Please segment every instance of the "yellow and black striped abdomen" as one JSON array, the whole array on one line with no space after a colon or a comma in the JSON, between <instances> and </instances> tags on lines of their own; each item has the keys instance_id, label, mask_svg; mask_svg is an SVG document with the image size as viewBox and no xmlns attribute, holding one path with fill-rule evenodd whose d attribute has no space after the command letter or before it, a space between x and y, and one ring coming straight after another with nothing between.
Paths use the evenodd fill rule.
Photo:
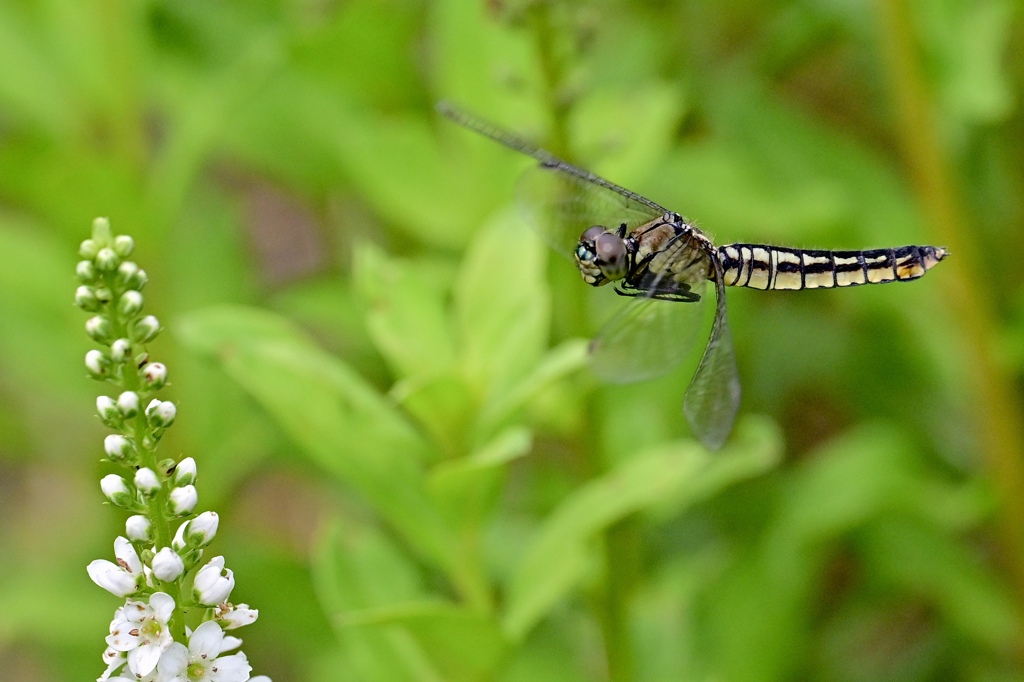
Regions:
<instances>
[{"instance_id":1,"label":"yellow and black striped abdomen","mask_svg":"<svg viewBox=\"0 0 1024 682\"><path fill-rule=\"evenodd\" d=\"M764 245L732 244L719 247L718 254L724 274L724 284L728 286L743 286L759 289L792 290L840 287L918 279L948 254L944 248L929 246L909 246L861 251L802 250Z\"/></svg>"}]
</instances>

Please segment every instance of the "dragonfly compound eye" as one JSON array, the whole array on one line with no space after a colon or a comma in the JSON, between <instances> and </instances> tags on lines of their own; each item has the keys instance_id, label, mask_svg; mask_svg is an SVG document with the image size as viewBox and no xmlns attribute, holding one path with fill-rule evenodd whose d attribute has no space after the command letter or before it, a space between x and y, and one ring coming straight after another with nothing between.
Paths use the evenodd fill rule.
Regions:
<instances>
[{"instance_id":1,"label":"dragonfly compound eye","mask_svg":"<svg viewBox=\"0 0 1024 682\"><path fill-rule=\"evenodd\" d=\"M616 280L625 277L627 268L626 247L624 241L618 235L606 231L595 240L595 247L597 258L597 263L604 275L610 280Z\"/></svg>"},{"instance_id":2,"label":"dragonfly compound eye","mask_svg":"<svg viewBox=\"0 0 1024 682\"><path fill-rule=\"evenodd\" d=\"M585 230L581 236L579 241L582 243L585 242L594 242L603 234L608 231L605 227L598 225L594 225Z\"/></svg>"}]
</instances>

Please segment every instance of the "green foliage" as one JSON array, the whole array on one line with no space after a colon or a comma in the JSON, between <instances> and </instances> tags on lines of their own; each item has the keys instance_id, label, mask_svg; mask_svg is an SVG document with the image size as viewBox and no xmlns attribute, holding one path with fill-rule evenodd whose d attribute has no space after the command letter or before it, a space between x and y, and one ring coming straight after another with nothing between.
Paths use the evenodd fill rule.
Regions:
<instances>
[{"instance_id":1,"label":"green foliage","mask_svg":"<svg viewBox=\"0 0 1024 682\"><path fill-rule=\"evenodd\" d=\"M205 507L222 513L221 541L237 580L235 598L261 606L245 644L254 667L277 680L871 680L1022 679L1020 518L1014 515L1008 470L1024 455L1012 435L1024 418L1013 390L994 402L988 366L1012 389L1023 373L1024 136L1020 13L1009 0L905 0L867 5L794 1L705 3L359 0L337 3L18 0L0 5L0 234L6 266L0 271L0 480L4 482L0 600L0 663L10 679L96 678L113 600L98 599L83 566L108 552L115 532L95 485L101 429L92 416L79 316L70 304L75 247L96 214L132 234L159 287L146 296L168 329L155 348L174 370L169 391L186 408L168 446L198 459ZM744 390L739 426L721 453L708 453L690 439L679 406L697 359L661 379L635 385L602 385L586 370L586 340L619 301L590 289L528 229L514 203L516 177L529 161L438 119L432 105L442 97L463 105L695 220L717 240L845 249L918 243L951 246L953 256L917 284L805 293L729 291L729 311ZM936 156L953 189L940 192L900 116L908 101L924 101L942 143ZM908 89L894 47L910 39L921 80ZM961 219L952 244L931 206L937 200ZM39 613L59 613L68 636L54 637ZM963 316L964 306L981 311L981 326Z\"/></svg>"}]
</instances>

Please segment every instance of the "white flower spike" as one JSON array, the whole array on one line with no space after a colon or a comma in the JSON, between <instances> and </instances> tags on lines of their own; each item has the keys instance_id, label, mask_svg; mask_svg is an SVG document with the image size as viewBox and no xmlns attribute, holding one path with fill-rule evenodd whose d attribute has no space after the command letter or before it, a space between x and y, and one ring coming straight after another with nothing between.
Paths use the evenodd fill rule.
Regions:
<instances>
[{"instance_id":1,"label":"white flower spike","mask_svg":"<svg viewBox=\"0 0 1024 682\"><path fill-rule=\"evenodd\" d=\"M110 432L103 443L107 461L121 471L101 479L101 490L109 502L131 513L125 524L125 537L118 537L114 544L115 561L95 560L86 567L92 581L123 600L111 622L103 659L105 668L97 682L271 682L265 675L250 679L251 667L241 650L242 640L225 632L256 621L259 613L245 604L234 606L228 602L234 587L234 576L220 556L202 565L203 551L216 537L220 517L210 510L192 518L198 501L196 461L190 457L177 460L157 452L162 437L176 419L177 406L154 395L168 382L167 366L152 360L145 345L162 331L157 317L143 314L144 301L141 291L149 280L144 270L128 258L135 246L131 236L114 234L107 218L94 219L92 238L82 242L74 302L89 314L86 333L105 348L89 350L84 361L92 378L111 384L120 393L116 398L103 395L96 400L96 411ZM201 624L194 632L185 626L187 605ZM173 540L167 541L168 529L177 524ZM182 591L191 585L192 596Z\"/></svg>"}]
</instances>

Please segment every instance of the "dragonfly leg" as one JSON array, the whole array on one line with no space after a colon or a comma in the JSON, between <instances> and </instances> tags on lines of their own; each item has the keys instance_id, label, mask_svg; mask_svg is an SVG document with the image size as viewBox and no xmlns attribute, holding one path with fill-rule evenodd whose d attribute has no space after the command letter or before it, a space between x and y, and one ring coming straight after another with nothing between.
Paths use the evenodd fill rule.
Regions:
<instances>
[{"instance_id":1,"label":"dragonfly leg","mask_svg":"<svg viewBox=\"0 0 1024 682\"><path fill-rule=\"evenodd\" d=\"M680 283L669 288L653 289L638 287L627 284L616 286L615 290L618 295L630 297L644 297L659 300L685 302L695 302L701 300L701 295L691 290L690 285L685 283Z\"/></svg>"}]
</instances>

